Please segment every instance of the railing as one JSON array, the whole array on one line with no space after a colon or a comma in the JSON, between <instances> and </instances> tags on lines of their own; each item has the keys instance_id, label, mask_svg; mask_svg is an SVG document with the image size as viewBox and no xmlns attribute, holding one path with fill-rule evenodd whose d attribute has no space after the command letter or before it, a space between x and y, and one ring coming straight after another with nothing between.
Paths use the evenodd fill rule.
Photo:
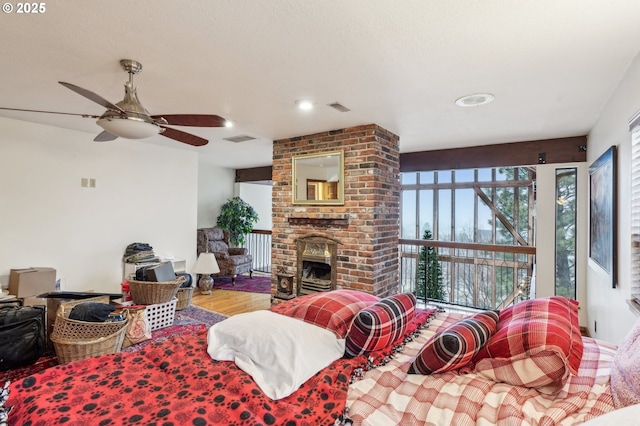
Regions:
<instances>
[{"instance_id":1,"label":"railing","mask_svg":"<svg viewBox=\"0 0 640 426\"><path fill-rule=\"evenodd\" d=\"M439 301L422 297L421 302L426 303L442 302L459 306L463 311L465 307L484 309L501 309L517 301L529 298L529 294L533 279L535 247L448 242L425 240L416 240L400 239L399 243L400 251L400 263L401 291L415 293L419 284L417 279L420 253L423 248L433 247L437 254L444 286L444 300ZM253 270L266 273L271 273L271 250L272 238L270 230L255 230L246 236L245 246L253 257Z\"/></svg>"},{"instance_id":2,"label":"railing","mask_svg":"<svg viewBox=\"0 0 640 426\"><path fill-rule=\"evenodd\" d=\"M245 236L245 246L248 250L248 253L253 256L253 270L261 272L270 273L271 271L271 249L272 239L271 230L254 230Z\"/></svg>"},{"instance_id":3,"label":"railing","mask_svg":"<svg viewBox=\"0 0 640 426\"><path fill-rule=\"evenodd\" d=\"M400 261L401 291L421 294L424 302L433 301L426 297L426 291L417 287L426 283L419 283L418 276L427 276L419 272L419 268L426 268L425 262L419 261L421 251L433 246L441 270L443 287L443 302L456 305L485 309L501 309L508 305L528 298L533 274L535 247L506 245L501 245L400 239Z\"/></svg>"}]
</instances>

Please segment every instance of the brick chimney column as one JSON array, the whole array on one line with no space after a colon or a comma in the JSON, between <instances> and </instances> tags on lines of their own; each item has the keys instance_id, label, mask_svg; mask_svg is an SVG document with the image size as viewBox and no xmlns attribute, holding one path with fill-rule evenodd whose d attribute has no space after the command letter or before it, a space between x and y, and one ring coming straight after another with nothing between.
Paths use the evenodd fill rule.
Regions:
<instances>
[{"instance_id":1,"label":"brick chimney column","mask_svg":"<svg viewBox=\"0 0 640 426\"><path fill-rule=\"evenodd\" d=\"M284 269L288 273L296 275L297 239L309 234L322 234L339 241L337 248L337 288L360 290L382 297L399 292L399 255L398 250L400 207L399 164L399 137L375 124L355 127L274 141L273 153L272 258L272 295L276 291L276 274ZM311 154L336 150L344 150L344 206L293 205L292 158L294 154Z\"/></svg>"}]
</instances>

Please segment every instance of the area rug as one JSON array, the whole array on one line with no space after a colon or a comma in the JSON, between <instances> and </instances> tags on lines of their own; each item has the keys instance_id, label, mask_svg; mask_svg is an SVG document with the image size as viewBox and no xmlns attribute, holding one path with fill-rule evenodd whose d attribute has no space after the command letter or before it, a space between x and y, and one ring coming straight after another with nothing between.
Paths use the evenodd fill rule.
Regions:
<instances>
[{"instance_id":1,"label":"area rug","mask_svg":"<svg viewBox=\"0 0 640 426\"><path fill-rule=\"evenodd\" d=\"M175 312L174 325L153 331L151 339L129 347L124 349L123 352L132 352L141 349L149 344L168 339L176 335L184 335L205 332L210 326L227 318L228 317L217 312L211 311L191 305L181 310ZM58 365L58 361L52 347L45 356L38 359L34 364L8 371L0 372L0 389L5 381L13 381L21 379L50 367Z\"/></svg>"},{"instance_id":2,"label":"area rug","mask_svg":"<svg viewBox=\"0 0 640 426\"><path fill-rule=\"evenodd\" d=\"M227 316L214 311L204 309L194 305L190 305L181 310L177 310L174 317L174 326L179 325L196 324L200 323L205 325L207 328L214 324L227 318Z\"/></svg>"},{"instance_id":3,"label":"area rug","mask_svg":"<svg viewBox=\"0 0 640 426\"><path fill-rule=\"evenodd\" d=\"M190 305L185 308L175 312L174 321L172 326L167 327L153 331L151 339L129 347L122 350L124 352L132 352L141 349L149 344L168 339L175 335L183 335L194 334L207 331L210 326L227 318L228 317L217 312L204 309L194 305Z\"/></svg>"},{"instance_id":4,"label":"area rug","mask_svg":"<svg viewBox=\"0 0 640 426\"><path fill-rule=\"evenodd\" d=\"M271 292L271 276L260 276L254 275L252 279L247 275L237 275L235 281L235 285L232 285L230 277L214 277L214 282L213 289L219 289L248 292L267 294Z\"/></svg>"}]
</instances>

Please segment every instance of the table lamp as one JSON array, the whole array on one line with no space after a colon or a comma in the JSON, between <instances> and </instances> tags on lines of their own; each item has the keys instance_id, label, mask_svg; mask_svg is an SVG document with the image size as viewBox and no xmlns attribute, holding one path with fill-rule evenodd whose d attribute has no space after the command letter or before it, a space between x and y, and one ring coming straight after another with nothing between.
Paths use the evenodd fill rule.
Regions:
<instances>
[{"instance_id":1,"label":"table lamp","mask_svg":"<svg viewBox=\"0 0 640 426\"><path fill-rule=\"evenodd\" d=\"M220 272L220 270L214 254L209 252L205 252L200 254L192 271L193 273L200 274L201 276L198 282L198 286L200 289L201 294L211 294L211 291L214 281L211 275Z\"/></svg>"}]
</instances>

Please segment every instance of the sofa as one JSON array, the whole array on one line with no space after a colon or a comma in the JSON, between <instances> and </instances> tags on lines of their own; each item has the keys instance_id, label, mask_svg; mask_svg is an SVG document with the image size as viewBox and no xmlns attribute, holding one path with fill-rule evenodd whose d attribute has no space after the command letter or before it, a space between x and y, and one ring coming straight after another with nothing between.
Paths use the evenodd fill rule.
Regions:
<instances>
[{"instance_id":1,"label":"sofa","mask_svg":"<svg viewBox=\"0 0 640 426\"><path fill-rule=\"evenodd\" d=\"M252 278L252 264L253 258L248 252L246 248L234 247L229 247L229 231L214 227L210 228L201 228L197 230L197 254L208 251L214 254L220 270L219 274L214 274L214 276L230 276L233 285L235 285L235 279L237 275L249 272L249 277Z\"/></svg>"}]
</instances>

